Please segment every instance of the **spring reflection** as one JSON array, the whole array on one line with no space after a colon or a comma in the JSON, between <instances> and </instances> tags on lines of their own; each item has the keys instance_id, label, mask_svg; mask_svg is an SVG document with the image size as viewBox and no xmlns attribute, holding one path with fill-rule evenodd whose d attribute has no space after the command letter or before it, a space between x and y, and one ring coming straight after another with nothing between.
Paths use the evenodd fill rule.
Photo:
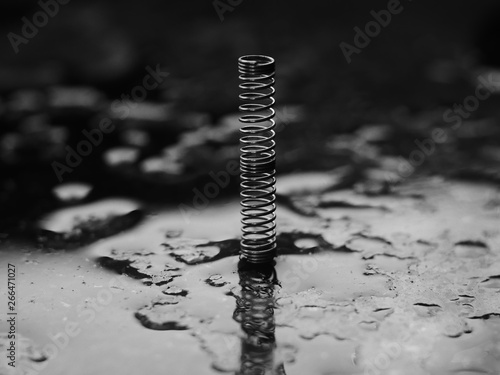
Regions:
<instances>
[{"instance_id":1,"label":"spring reflection","mask_svg":"<svg viewBox=\"0 0 500 375\"><path fill-rule=\"evenodd\" d=\"M241 295L236 297L236 306L233 317L240 325L246 336L242 339L241 366L238 375L244 375L285 374L283 366L275 357L275 350L276 346L274 310L275 306L274 289L277 283L276 272L273 266L260 266L256 269L244 261L240 261L238 269L240 279Z\"/></svg>"}]
</instances>

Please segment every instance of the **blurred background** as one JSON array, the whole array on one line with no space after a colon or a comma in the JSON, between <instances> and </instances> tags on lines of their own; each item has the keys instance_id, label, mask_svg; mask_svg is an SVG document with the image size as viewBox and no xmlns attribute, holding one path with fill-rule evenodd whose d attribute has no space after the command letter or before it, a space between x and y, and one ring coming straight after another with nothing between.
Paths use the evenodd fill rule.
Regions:
<instances>
[{"instance_id":1,"label":"blurred background","mask_svg":"<svg viewBox=\"0 0 500 375\"><path fill-rule=\"evenodd\" d=\"M0 264L18 266L18 370L40 368L47 374L153 373L256 374L259 366L280 374L383 373L434 374L500 374L499 272L500 162L500 7L498 1L362 0L355 1L237 0L99 0L1 0L0 11ZM276 267L261 275L237 266L241 229L238 196L239 120L237 57L262 53L276 59L277 251ZM8 350L7 325L0 318L0 351ZM82 329L78 338L67 331L72 320ZM0 374L9 373L0 360ZM387 17L381 27L377 14ZM359 31L377 35L360 37Z\"/></svg>"},{"instance_id":2,"label":"blurred background","mask_svg":"<svg viewBox=\"0 0 500 375\"><path fill-rule=\"evenodd\" d=\"M26 231L31 220L63 203L56 192L60 184L77 183L73 188L91 192L84 198L90 200L104 195L124 195L176 204L192 198L192 190L213 171L224 170L228 160L237 160L238 97L236 59L243 54L267 54L277 59L277 109L282 131L278 133L278 172L330 169L348 165L352 171L346 185L362 182L368 169L380 168L398 177L388 165L413 151L415 138L427 136L434 127L443 123L443 112L475 91L478 75L494 72L500 61L498 42L500 10L497 1L401 1L402 9L360 53L352 54L349 64L338 45L343 42L354 45L355 26L362 28L374 18L369 12L387 9L387 1L330 2L269 0L215 1L70 1L64 4L54 1L3 0L0 6L2 41L0 45L0 205L2 232ZM452 173L498 180L498 171L485 167L498 164L498 94L482 103L445 145L422 164L417 173ZM153 71L163 72L154 88L144 88L144 78ZM83 130L96 136L89 152L80 143L88 139ZM387 179L375 177L376 189L388 189ZM99 124L108 121L111 131L98 135ZM236 194L237 180L223 193ZM87 154L67 158L74 151ZM41 25L29 28L26 21ZM41 3L52 5L44 11Z\"/></svg>"}]
</instances>

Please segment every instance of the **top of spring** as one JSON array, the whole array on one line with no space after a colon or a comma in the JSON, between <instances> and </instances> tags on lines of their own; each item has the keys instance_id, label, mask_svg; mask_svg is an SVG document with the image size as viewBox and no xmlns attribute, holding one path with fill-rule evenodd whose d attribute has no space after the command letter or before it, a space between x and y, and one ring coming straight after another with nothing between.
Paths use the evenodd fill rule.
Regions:
<instances>
[{"instance_id":1,"label":"top of spring","mask_svg":"<svg viewBox=\"0 0 500 375\"><path fill-rule=\"evenodd\" d=\"M269 56L261 55L247 55L245 56L241 56L238 60L238 69L240 74L263 75L273 74L275 70L275 60Z\"/></svg>"}]
</instances>

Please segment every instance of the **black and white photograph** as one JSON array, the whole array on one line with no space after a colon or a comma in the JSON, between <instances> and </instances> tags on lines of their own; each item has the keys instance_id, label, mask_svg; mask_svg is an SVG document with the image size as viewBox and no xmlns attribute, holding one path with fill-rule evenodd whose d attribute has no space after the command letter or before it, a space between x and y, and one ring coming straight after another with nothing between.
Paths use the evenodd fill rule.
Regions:
<instances>
[{"instance_id":1,"label":"black and white photograph","mask_svg":"<svg viewBox=\"0 0 500 375\"><path fill-rule=\"evenodd\" d=\"M0 375L500 375L500 3L496 0L356 0L352 1L242 0L2 0L0 4Z\"/></svg>"}]
</instances>

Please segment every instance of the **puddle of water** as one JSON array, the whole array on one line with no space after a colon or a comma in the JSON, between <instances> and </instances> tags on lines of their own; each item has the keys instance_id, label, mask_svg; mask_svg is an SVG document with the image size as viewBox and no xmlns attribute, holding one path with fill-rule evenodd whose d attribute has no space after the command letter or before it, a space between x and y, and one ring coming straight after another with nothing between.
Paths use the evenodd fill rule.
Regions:
<instances>
[{"instance_id":1,"label":"puddle of water","mask_svg":"<svg viewBox=\"0 0 500 375\"><path fill-rule=\"evenodd\" d=\"M322 296L333 301L344 301L363 296L376 296L391 295L387 287L387 278L380 276L366 277L364 273L367 263L358 254L342 253L320 253L307 256L291 255L278 257L276 269L282 289L288 293L294 293L303 292L314 288L322 291Z\"/></svg>"},{"instance_id":2,"label":"puddle of water","mask_svg":"<svg viewBox=\"0 0 500 375\"><path fill-rule=\"evenodd\" d=\"M140 208L138 203L125 199L108 199L83 205L64 208L46 216L40 221L39 226L40 228L56 232L70 232L77 224L90 219L105 219L106 217L123 215Z\"/></svg>"},{"instance_id":3,"label":"puddle of water","mask_svg":"<svg viewBox=\"0 0 500 375\"><path fill-rule=\"evenodd\" d=\"M238 272L239 213L237 200L214 202L206 209L185 218L176 207L167 207L124 231L73 252L46 252L18 243L1 243L0 263L13 262L19 265L19 302L22 307L20 333L32 340L40 354L56 334L61 341L67 322L76 322L81 331L47 361L42 374L65 374L69 363L73 364L74 374L113 372L160 372L167 368L182 373L248 372L247 367L260 366L269 372L293 374L359 373L434 373L439 374L498 373L498 310L498 261L493 251L498 243L495 226L482 211L460 206L437 187L429 192L419 187L420 199L404 198L397 204L390 204L391 198L360 198L353 203L389 206L390 211L339 209L319 210L321 216L305 217L285 209L279 211L280 229L279 241L284 250L276 261L276 282ZM46 217L41 227L62 233L74 230L75 217L126 215L140 207L136 202L111 200L61 210ZM461 219L467 216L477 216L477 223ZM6 330L0 321L0 333Z\"/></svg>"},{"instance_id":4,"label":"puddle of water","mask_svg":"<svg viewBox=\"0 0 500 375\"><path fill-rule=\"evenodd\" d=\"M438 338L432 347L440 349L430 353L426 367L428 371L432 373L465 375L463 374L495 374L500 373L500 319L497 318L484 321L469 321L473 328L473 334L465 335L457 339Z\"/></svg>"}]
</instances>

